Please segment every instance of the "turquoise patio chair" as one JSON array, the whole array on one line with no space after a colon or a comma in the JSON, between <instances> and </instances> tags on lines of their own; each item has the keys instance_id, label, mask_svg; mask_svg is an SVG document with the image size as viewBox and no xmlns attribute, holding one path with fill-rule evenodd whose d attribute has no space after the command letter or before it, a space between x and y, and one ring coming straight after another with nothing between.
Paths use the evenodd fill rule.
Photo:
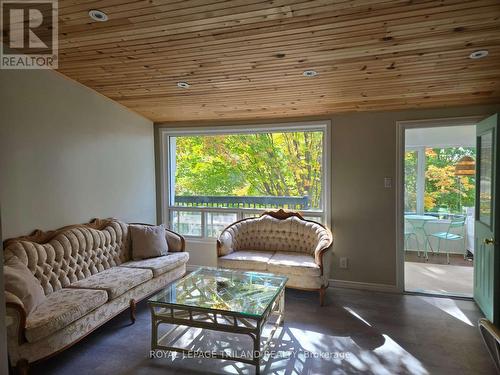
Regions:
<instances>
[{"instance_id":1,"label":"turquoise patio chair","mask_svg":"<svg viewBox=\"0 0 500 375\"><path fill-rule=\"evenodd\" d=\"M408 251L408 244L409 240L413 237L417 246L417 256L420 257L420 252L418 244L418 238L416 233L414 232L413 227L407 220L405 220L404 231L404 247L405 251Z\"/></svg>"},{"instance_id":2,"label":"turquoise patio chair","mask_svg":"<svg viewBox=\"0 0 500 375\"><path fill-rule=\"evenodd\" d=\"M441 249L441 241L460 241L463 243L464 251L464 259L466 255L465 247L465 217L460 216L458 217L452 217L447 232L440 232L429 234L429 237L433 237L438 239L438 244L437 253L439 253ZM446 251L447 257L447 262L449 265L449 257L450 251L448 247Z\"/></svg>"}]
</instances>

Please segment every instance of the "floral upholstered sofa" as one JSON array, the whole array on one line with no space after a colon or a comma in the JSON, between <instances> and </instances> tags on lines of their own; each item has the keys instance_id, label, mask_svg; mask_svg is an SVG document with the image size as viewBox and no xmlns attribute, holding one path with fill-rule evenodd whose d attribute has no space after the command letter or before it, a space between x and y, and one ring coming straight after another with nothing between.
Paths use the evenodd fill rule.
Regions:
<instances>
[{"instance_id":1,"label":"floral upholstered sofa","mask_svg":"<svg viewBox=\"0 0 500 375\"><path fill-rule=\"evenodd\" d=\"M319 291L321 305L323 305L325 289L328 285L332 259L332 246L333 240L332 233L322 225L313 221L305 220L299 213L280 211L267 212L258 218L250 218L237 221L223 230L218 239L217 244L218 266L222 268L251 270L283 275L288 277L287 287L305 290Z\"/></svg>"},{"instance_id":2,"label":"floral upholstered sofa","mask_svg":"<svg viewBox=\"0 0 500 375\"><path fill-rule=\"evenodd\" d=\"M183 237L165 229L168 255L141 260L132 260L130 230L131 225L115 219L95 220L88 224L75 225L48 232L35 231L32 235L8 240L4 244L4 258L6 266L12 258L24 268L28 277L41 284L40 293L43 301L33 311L27 311L19 296L5 290L7 313L8 350L10 362L21 372L26 372L28 364L50 356L70 346L124 310L131 308L131 320L135 322L135 304L185 274L189 255L184 251L185 243ZM29 275L28 268L35 279ZM22 290L19 295L25 295Z\"/></svg>"}]
</instances>

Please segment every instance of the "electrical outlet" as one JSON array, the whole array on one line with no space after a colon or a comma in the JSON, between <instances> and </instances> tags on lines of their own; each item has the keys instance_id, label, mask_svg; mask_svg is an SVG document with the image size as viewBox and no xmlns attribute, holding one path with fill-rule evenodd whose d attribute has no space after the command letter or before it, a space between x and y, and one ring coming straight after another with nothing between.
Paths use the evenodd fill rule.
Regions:
<instances>
[{"instance_id":1,"label":"electrical outlet","mask_svg":"<svg viewBox=\"0 0 500 375\"><path fill-rule=\"evenodd\" d=\"M340 260L340 268L343 269L347 269L348 267L348 258L346 257L341 257Z\"/></svg>"}]
</instances>

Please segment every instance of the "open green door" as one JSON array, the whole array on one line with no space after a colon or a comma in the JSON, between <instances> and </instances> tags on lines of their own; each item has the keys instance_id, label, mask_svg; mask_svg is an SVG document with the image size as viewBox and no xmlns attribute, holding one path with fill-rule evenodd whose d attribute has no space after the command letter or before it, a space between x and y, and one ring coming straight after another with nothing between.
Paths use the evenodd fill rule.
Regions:
<instances>
[{"instance_id":1,"label":"open green door","mask_svg":"<svg viewBox=\"0 0 500 375\"><path fill-rule=\"evenodd\" d=\"M499 251L500 229L500 208L498 204L500 200L498 173L498 169L500 165L500 154L497 149L500 142L498 127L498 113L478 123L476 132L477 140L475 228L474 273L474 298L487 319L499 327L500 321L500 287L500 256Z\"/></svg>"}]
</instances>

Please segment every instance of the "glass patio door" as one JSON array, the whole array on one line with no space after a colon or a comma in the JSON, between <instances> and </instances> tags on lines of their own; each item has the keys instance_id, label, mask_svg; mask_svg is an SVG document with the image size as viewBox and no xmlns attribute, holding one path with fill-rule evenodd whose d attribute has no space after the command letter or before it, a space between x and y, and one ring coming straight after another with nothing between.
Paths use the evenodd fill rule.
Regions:
<instances>
[{"instance_id":1,"label":"glass patio door","mask_svg":"<svg viewBox=\"0 0 500 375\"><path fill-rule=\"evenodd\" d=\"M498 179L498 170L500 163L500 154L497 147L500 143L500 137L498 131L498 113L478 123L476 132L477 136L477 170L476 187L475 242L474 293L474 299L487 318L496 325L500 324L500 294L500 269L500 254L497 254L500 250L500 207L497 205L500 201L497 197L500 186Z\"/></svg>"}]
</instances>

